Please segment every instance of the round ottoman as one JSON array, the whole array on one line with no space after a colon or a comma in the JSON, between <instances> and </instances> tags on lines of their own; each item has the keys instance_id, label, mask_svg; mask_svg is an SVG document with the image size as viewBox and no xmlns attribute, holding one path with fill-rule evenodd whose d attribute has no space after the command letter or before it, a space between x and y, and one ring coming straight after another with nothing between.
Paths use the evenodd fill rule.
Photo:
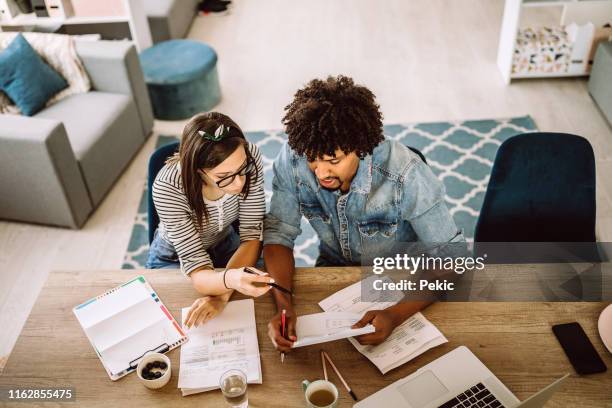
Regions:
<instances>
[{"instance_id":1,"label":"round ottoman","mask_svg":"<svg viewBox=\"0 0 612 408\"><path fill-rule=\"evenodd\" d=\"M140 55L140 59L153 107L154 115L157 119L170 120L186 119L197 113L210 110L220 101L220 89L216 67L217 57L216 52L208 45L195 41L184 39L178 39L159 43L143 51Z\"/></svg>"}]
</instances>

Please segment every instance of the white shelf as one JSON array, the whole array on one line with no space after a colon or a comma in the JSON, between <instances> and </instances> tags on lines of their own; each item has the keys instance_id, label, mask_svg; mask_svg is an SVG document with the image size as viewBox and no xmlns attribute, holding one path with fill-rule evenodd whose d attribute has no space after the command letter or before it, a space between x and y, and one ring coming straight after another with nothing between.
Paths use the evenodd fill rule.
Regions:
<instances>
[{"instance_id":1,"label":"white shelf","mask_svg":"<svg viewBox=\"0 0 612 408\"><path fill-rule=\"evenodd\" d=\"M522 9L530 7L564 7L559 25L565 25L571 22L581 24L590 21L597 27L609 21L609 17L612 13L612 0L505 0L504 12L501 26L497 58L497 64L505 83L509 84L513 78L543 78L588 76L588 73L572 74L512 74L512 64L514 52L516 45L516 39L520 24Z\"/></svg>"},{"instance_id":2,"label":"white shelf","mask_svg":"<svg viewBox=\"0 0 612 408\"><path fill-rule=\"evenodd\" d=\"M539 78L552 78L575 77L582 77L590 75L587 71L582 73L541 73L511 74L511 79L518 79Z\"/></svg>"},{"instance_id":3,"label":"white shelf","mask_svg":"<svg viewBox=\"0 0 612 408\"><path fill-rule=\"evenodd\" d=\"M58 27L64 25L72 25L81 24L86 25L114 23L127 23L129 27L132 39L140 52L152 45L152 40L147 17L143 7L143 2L148 0L123 0L125 5L126 15L122 16L82 17L37 17L35 13L25 14L21 14L10 20L0 21L0 32L3 27Z\"/></svg>"},{"instance_id":4,"label":"white shelf","mask_svg":"<svg viewBox=\"0 0 612 408\"><path fill-rule=\"evenodd\" d=\"M27 26L46 26L65 25L88 24L122 23L126 23L129 22L129 17L125 16L112 16L90 17L68 17L64 18L58 17L38 17L32 13L30 14L21 14L17 16L9 21L1 21L0 26L10 27Z\"/></svg>"}]
</instances>

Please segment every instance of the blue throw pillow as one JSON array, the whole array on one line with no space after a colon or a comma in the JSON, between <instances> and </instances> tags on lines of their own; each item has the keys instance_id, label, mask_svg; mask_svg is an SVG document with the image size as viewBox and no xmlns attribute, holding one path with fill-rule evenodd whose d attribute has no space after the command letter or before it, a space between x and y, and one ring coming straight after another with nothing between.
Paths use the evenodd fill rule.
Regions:
<instances>
[{"instance_id":1,"label":"blue throw pillow","mask_svg":"<svg viewBox=\"0 0 612 408\"><path fill-rule=\"evenodd\" d=\"M0 53L0 89L6 93L24 115L31 116L43 108L50 98L69 85L64 78L44 62L27 41L22 34L18 34L5 50Z\"/></svg>"}]
</instances>

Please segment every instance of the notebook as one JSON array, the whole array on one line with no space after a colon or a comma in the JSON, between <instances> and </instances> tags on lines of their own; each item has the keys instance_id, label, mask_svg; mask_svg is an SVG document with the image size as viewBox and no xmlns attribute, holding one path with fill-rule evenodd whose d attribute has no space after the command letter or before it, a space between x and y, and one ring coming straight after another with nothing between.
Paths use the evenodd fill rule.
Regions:
<instances>
[{"instance_id":1,"label":"notebook","mask_svg":"<svg viewBox=\"0 0 612 408\"><path fill-rule=\"evenodd\" d=\"M204 392L219 388L219 380L222 374L231 369L239 369L246 374L248 384L262 384L262 375L255 317L254 303L253 298L228 302L221 313L206 323L197 327L194 326L186 330L190 342L181 348L179 379L178 384L183 396ZM189 307L182 309L182 320L184 321L189 311Z\"/></svg>"},{"instance_id":2,"label":"notebook","mask_svg":"<svg viewBox=\"0 0 612 408\"><path fill-rule=\"evenodd\" d=\"M155 292L143 276L139 276L126 283L110 290L75 307L73 311L109 376L114 381L135 370L141 358L148 352L166 353L187 341L187 337Z\"/></svg>"}]
</instances>

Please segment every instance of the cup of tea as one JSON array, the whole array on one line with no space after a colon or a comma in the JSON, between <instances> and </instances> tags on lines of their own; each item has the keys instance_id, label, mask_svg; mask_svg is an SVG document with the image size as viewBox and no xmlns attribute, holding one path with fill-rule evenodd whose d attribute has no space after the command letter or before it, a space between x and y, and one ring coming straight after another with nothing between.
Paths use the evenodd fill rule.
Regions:
<instances>
[{"instance_id":1,"label":"cup of tea","mask_svg":"<svg viewBox=\"0 0 612 408\"><path fill-rule=\"evenodd\" d=\"M338 404L338 390L334 384L326 380L318 380L311 382L304 380L302 386L305 394L306 404L307 408L337 408Z\"/></svg>"}]
</instances>

